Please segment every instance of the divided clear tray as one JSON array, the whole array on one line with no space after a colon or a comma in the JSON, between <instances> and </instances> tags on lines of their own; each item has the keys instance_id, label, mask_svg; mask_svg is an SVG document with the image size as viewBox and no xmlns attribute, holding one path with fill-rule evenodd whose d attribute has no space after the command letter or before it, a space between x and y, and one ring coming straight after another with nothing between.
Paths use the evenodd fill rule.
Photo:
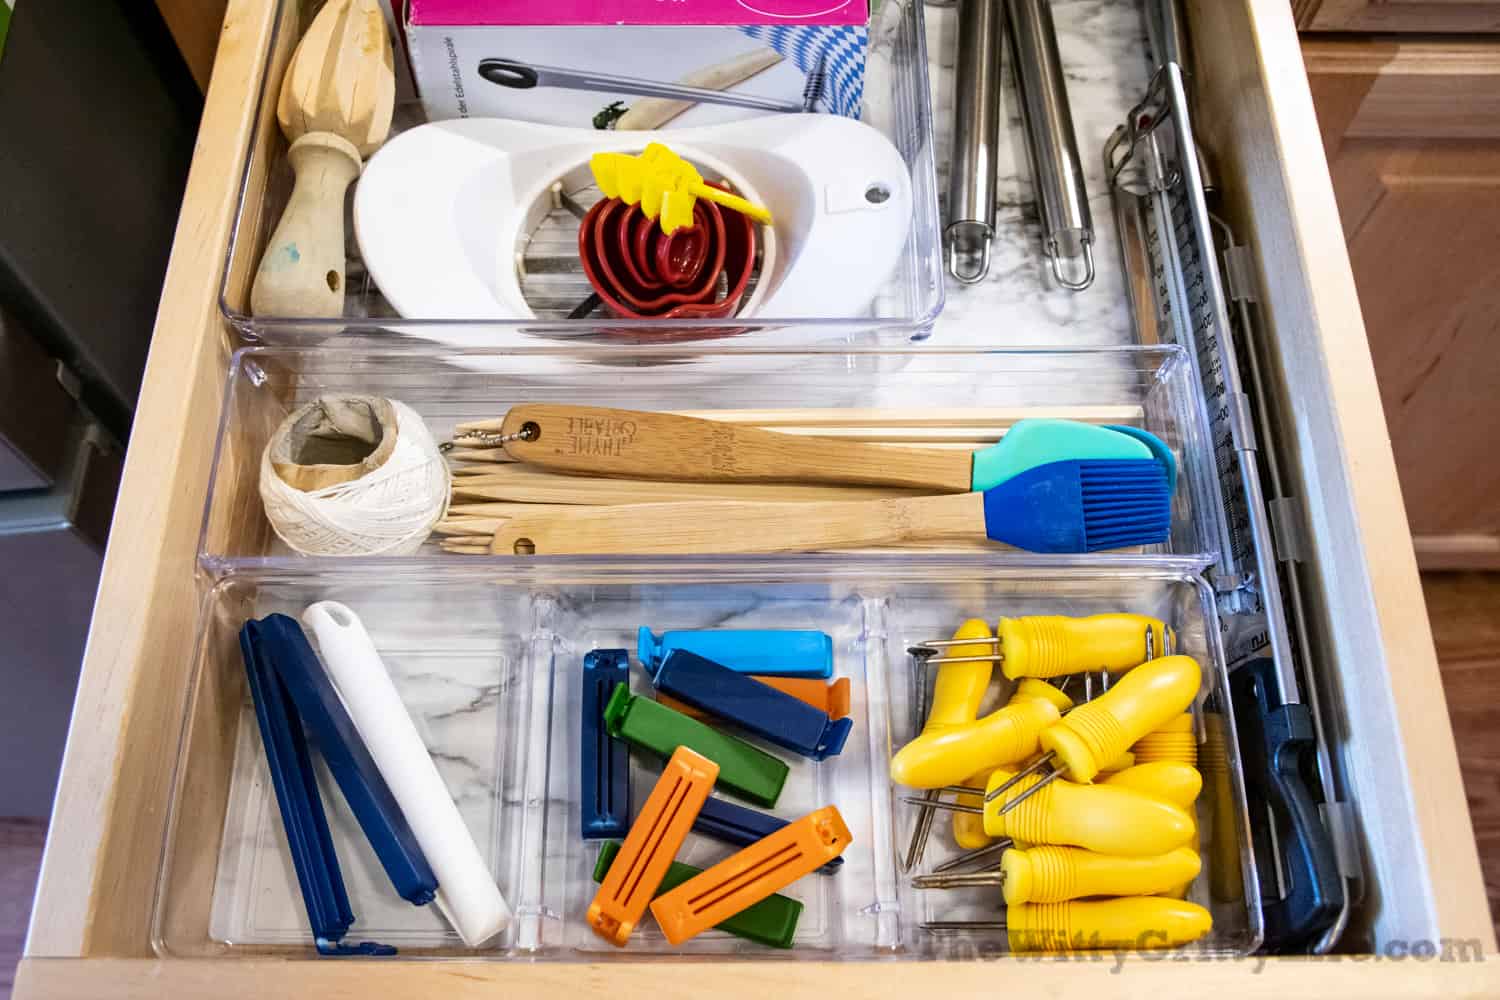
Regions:
<instances>
[{"instance_id":1,"label":"divided clear tray","mask_svg":"<svg viewBox=\"0 0 1500 1000\"><path fill-rule=\"evenodd\" d=\"M1140 427L1160 437L1172 450L1181 469L1173 499L1173 527L1168 543L1119 554L1041 557L984 543L976 524L976 538L962 553L988 566L1015 560L1088 565L1102 558L1151 561L1168 555L1208 564L1215 550L1221 514L1210 498L1214 475L1189 357L1180 346L1155 346L1097 350L1010 352L930 349L806 352L690 351L652 348L591 354L555 352L453 352L433 354L411 349L358 352L263 347L242 349L232 360L200 548L201 565L212 574L251 568L316 568L276 539L265 517L257 485L261 455L278 424L291 410L323 393L373 394L399 400L416 409L438 441L448 440L457 423L503 416L511 404L554 402L644 410L691 411L710 416L721 411L832 412L859 409L897 438L920 445L934 426L981 423L995 435L1025 417L1055 417ZM510 573L525 567L512 557L444 556L434 538L414 557L439 559L496 558ZM950 440L944 447L975 447ZM911 550L914 558L933 550Z\"/></svg>"},{"instance_id":2,"label":"divided clear tray","mask_svg":"<svg viewBox=\"0 0 1500 1000\"><path fill-rule=\"evenodd\" d=\"M1190 566L1064 568L984 565L970 559L862 555L743 560L731 565L571 563L511 575L479 561L452 566L421 559L380 567L326 561L314 572L242 571L222 579L207 592L193 681L189 690L153 934L162 956L312 955L312 944L266 769L235 639L243 620L276 612L296 615L314 600L343 600L361 616L516 918L509 931L476 952L465 948L438 915L396 897L326 773L322 791L357 921L348 940L394 943L405 955L565 961L707 956L741 959L850 960L969 957L1003 951L1004 937L991 931L936 937L918 927L923 920L994 919L999 907L996 889L915 892L898 870L915 815L888 778L888 753L913 735L916 674L907 647L949 633L966 618L1131 611L1161 617L1177 629L1181 649L1204 666L1206 706L1224 712L1226 679L1212 594ZM592 648L632 648L638 628L787 627L822 629L833 639L836 674L851 680L854 729L842 754L815 764L767 747L793 765L775 813L790 819L826 804L837 805L854 835L840 873L802 877L784 892L805 904L792 949L783 952L710 931L674 949L647 918L623 951L594 936L584 920L599 843L579 839L579 738L582 656ZM1190 948L1195 954L1245 954L1260 940L1258 893L1232 719L1228 719L1228 779L1207 784L1198 812L1205 869L1188 896L1213 911L1215 930ZM693 833L678 859L707 867L733 849ZM922 871L958 852L941 817L933 831ZM660 761L631 754L638 803L654 781ZM634 663L632 688L646 694L650 686Z\"/></svg>"},{"instance_id":3,"label":"divided clear tray","mask_svg":"<svg viewBox=\"0 0 1500 1000\"><path fill-rule=\"evenodd\" d=\"M276 35L270 47L220 291L221 310L228 323L247 340L283 344L340 344L345 346L412 341L438 348L555 345L744 341L762 346L837 343L897 342L926 337L944 304L944 285L935 158L923 8L921 0L884 0L871 20L863 120L892 140L909 170L913 191L911 227L897 264L865 315L841 317L811 315L757 322L753 319L618 320L600 316L579 320L448 320L396 314L363 266L351 220L346 222L345 315L331 319L253 315L249 306L250 286L261 256L292 190L292 172L286 160L287 142L276 123L275 110L286 63L304 26L295 0L279 0ZM427 121L419 103L398 104L392 135Z\"/></svg>"},{"instance_id":4,"label":"divided clear tray","mask_svg":"<svg viewBox=\"0 0 1500 1000\"><path fill-rule=\"evenodd\" d=\"M199 552L206 593L193 683L184 705L184 726L155 925L155 945L163 956L311 955L310 936L265 767L235 637L244 620L336 598L361 614L489 866L517 915L511 929L476 953L491 959L590 960L696 955L819 960L960 957L1004 949L1004 936L989 931L934 937L918 927L925 920L994 919L995 890L914 891L899 870L915 815L889 780L888 754L915 734L918 674L906 651L913 643L947 636L964 618L1130 611L1165 618L1204 670L1202 709L1228 712L1215 602L1201 574L1212 559L1218 512L1202 498L1212 472L1189 356L1176 346L1085 351L859 350L789 352L645 348L608 352L326 351L277 347L243 348L232 360ZM517 401L558 401L670 410L877 409L894 424L922 426L983 410L1002 423L1029 416L1062 416L1143 427L1167 441L1181 468L1171 541L1147 551L1058 558L987 548L810 553L768 557L544 557L447 555L430 546L409 557L339 559L302 557L274 540L256 486L261 451L290 409L325 392L377 393L411 404L441 441L458 422L500 416ZM581 658L593 648L630 648L640 627L813 627L833 637L836 674L851 681L855 729L843 753L818 765L791 758L792 774L774 812L790 819L828 803L839 807L855 836L839 875L803 877L786 891L805 906L791 952L765 948L714 932L673 949L648 919L622 952L594 937L584 921L598 845L578 838ZM1212 908L1216 930L1192 949L1216 955L1248 953L1260 940L1258 893L1231 717L1227 779L1210 783L1198 811L1206 866L1190 897ZM335 789L323 787L357 921L349 939L393 943L406 955L473 956L438 916L396 898ZM694 834L679 858L706 867L731 849ZM958 852L944 819L936 825L923 870ZM633 783L642 799L654 780L656 761L634 756ZM650 691L637 671L636 693Z\"/></svg>"}]
</instances>

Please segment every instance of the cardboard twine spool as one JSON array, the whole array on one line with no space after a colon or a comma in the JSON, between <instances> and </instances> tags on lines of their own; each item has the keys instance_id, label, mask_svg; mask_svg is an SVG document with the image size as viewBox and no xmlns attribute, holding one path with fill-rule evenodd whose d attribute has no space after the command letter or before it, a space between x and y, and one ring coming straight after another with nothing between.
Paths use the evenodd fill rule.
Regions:
<instances>
[{"instance_id":1,"label":"cardboard twine spool","mask_svg":"<svg viewBox=\"0 0 1500 1000\"><path fill-rule=\"evenodd\" d=\"M414 554L446 511L450 490L450 473L436 443L420 417L404 403L375 396L326 394L292 412L278 427L262 455L259 486L268 519L279 537L298 552L317 556Z\"/></svg>"}]
</instances>

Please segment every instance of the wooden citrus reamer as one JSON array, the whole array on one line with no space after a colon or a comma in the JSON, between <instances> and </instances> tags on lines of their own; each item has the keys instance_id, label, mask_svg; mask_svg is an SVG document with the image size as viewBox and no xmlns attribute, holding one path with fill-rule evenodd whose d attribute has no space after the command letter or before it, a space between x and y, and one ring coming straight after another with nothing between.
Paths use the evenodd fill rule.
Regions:
<instances>
[{"instance_id":1,"label":"wooden citrus reamer","mask_svg":"<svg viewBox=\"0 0 1500 1000\"><path fill-rule=\"evenodd\" d=\"M360 172L362 161L384 142L390 130L394 101L393 53L383 14L377 0L327 0L299 43L286 72L277 107L278 123L291 144L287 157L296 175L292 196L264 252L252 286L251 305L253 314L298 317L335 317L342 314L345 294L344 193Z\"/></svg>"}]
</instances>

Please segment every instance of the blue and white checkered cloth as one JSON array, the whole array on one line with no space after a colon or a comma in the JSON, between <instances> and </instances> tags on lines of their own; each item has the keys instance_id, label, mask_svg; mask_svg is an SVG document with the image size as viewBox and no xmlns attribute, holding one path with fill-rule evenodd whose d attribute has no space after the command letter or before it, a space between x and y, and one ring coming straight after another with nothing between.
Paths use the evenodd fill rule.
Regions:
<instances>
[{"instance_id":1,"label":"blue and white checkered cloth","mask_svg":"<svg viewBox=\"0 0 1500 1000\"><path fill-rule=\"evenodd\" d=\"M868 46L868 29L864 26L814 25L795 26L773 25L740 26L740 31L761 42L792 61L804 75L811 73L822 59L826 78L818 108L846 117L859 118L862 110L865 57Z\"/></svg>"}]
</instances>

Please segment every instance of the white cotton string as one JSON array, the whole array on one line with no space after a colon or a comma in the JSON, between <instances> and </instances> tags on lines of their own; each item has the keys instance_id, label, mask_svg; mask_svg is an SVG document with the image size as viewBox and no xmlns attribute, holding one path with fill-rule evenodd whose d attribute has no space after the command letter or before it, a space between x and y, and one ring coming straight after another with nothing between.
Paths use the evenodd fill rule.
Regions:
<instances>
[{"instance_id":1,"label":"white cotton string","mask_svg":"<svg viewBox=\"0 0 1500 1000\"><path fill-rule=\"evenodd\" d=\"M405 403L390 401L397 417L396 443L388 459L379 467L356 480L313 491L300 491L284 481L272 466L270 445L263 453L260 474L260 492L268 519L279 537L298 552L313 556L400 555L414 554L446 511L450 492L450 475L447 463L421 417Z\"/></svg>"}]
</instances>

